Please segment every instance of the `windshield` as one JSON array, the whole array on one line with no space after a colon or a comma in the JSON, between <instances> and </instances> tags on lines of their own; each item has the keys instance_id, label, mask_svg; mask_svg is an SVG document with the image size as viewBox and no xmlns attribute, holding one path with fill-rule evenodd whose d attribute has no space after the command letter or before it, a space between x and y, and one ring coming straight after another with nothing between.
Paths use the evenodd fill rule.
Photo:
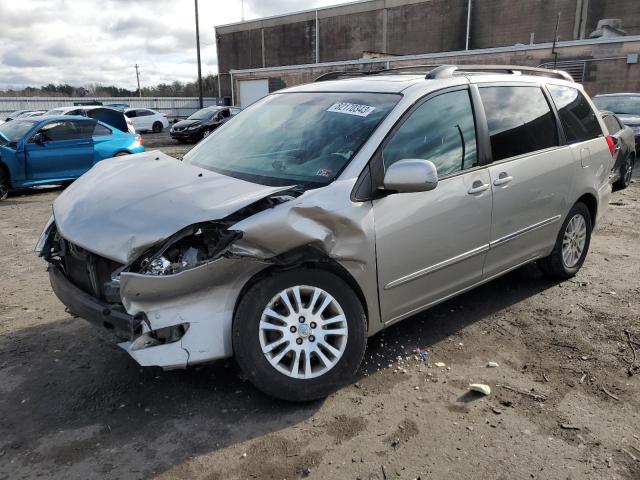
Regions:
<instances>
[{"instance_id":1,"label":"windshield","mask_svg":"<svg viewBox=\"0 0 640 480\"><path fill-rule=\"evenodd\" d=\"M206 120L212 117L217 111L218 110L203 109L194 113L190 116L187 118L190 120Z\"/></svg>"},{"instance_id":2,"label":"windshield","mask_svg":"<svg viewBox=\"0 0 640 480\"><path fill-rule=\"evenodd\" d=\"M602 111L610 111L617 114L640 115L640 96L607 96L605 97L595 97L593 100L598 109Z\"/></svg>"},{"instance_id":3,"label":"windshield","mask_svg":"<svg viewBox=\"0 0 640 480\"><path fill-rule=\"evenodd\" d=\"M348 163L377 126L400 99L400 95L373 93L293 93L275 94L267 97L240 113L189 152L183 160L223 174L262 184L275 185L301 184L318 186L330 183Z\"/></svg>"},{"instance_id":4,"label":"windshield","mask_svg":"<svg viewBox=\"0 0 640 480\"><path fill-rule=\"evenodd\" d=\"M18 141L34 126L34 122L26 120L21 120L17 119L0 125L0 141L3 142L14 143Z\"/></svg>"}]
</instances>

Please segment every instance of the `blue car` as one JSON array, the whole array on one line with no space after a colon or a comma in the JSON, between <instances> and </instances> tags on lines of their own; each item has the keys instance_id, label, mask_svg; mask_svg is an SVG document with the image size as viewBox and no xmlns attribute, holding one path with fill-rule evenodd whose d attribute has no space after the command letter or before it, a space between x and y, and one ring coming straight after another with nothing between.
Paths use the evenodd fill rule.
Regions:
<instances>
[{"instance_id":1,"label":"blue car","mask_svg":"<svg viewBox=\"0 0 640 480\"><path fill-rule=\"evenodd\" d=\"M125 132L92 118L65 115L61 116L33 117L16 119L0 125L0 200L6 199L10 189L23 188L41 185L66 183L74 180L86 172L97 162L112 157L143 152L144 148L140 136Z\"/></svg>"}]
</instances>

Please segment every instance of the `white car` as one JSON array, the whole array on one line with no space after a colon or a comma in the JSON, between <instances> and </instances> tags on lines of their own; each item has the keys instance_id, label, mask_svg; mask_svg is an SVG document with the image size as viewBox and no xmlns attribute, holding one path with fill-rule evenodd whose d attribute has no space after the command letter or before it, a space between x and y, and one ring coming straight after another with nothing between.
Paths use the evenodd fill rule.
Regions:
<instances>
[{"instance_id":1,"label":"white car","mask_svg":"<svg viewBox=\"0 0 640 480\"><path fill-rule=\"evenodd\" d=\"M77 115L89 117L106 123L122 131L136 135L136 130L132 121L125 115L123 111L114 108L99 105L95 106L90 106L77 106L57 107L46 112L43 116L60 115Z\"/></svg>"},{"instance_id":2,"label":"white car","mask_svg":"<svg viewBox=\"0 0 640 480\"><path fill-rule=\"evenodd\" d=\"M136 131L151 131L155 133L160 133L165 128L169 127L169 122L165 115L153 110L144 108L129 108L124 111L126 117L132 121Z\"/></svg>"}]
</instances>

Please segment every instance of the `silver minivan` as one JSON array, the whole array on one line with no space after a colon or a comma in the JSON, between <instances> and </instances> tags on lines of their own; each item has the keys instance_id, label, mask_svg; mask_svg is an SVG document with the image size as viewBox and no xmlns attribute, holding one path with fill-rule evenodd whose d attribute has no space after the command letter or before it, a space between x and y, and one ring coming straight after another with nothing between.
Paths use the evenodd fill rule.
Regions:
<instances>
[{"instance_id":1,"label":"silver minivan","mask_svg":"<svg viewBox=\"0 0 640 480\"><path fill-rule=\"evenodd\" d=\"M351 381L363 359L367 338L388 326L535 260L545 274L560 279L574 276L585 260L593 227L607 206L611 188L608 179L615 149L586 93L566 73L523 67L439 66L418 74L410 70L326 75L313 83L278 91L247 108L178 160L156 151L100 162L55 199L52 216L35 249L46 259L53 291L72 313L113 332L123 340L119 345L141 365L180 368L233 356L253 385L275 397L300 401L323 397Z\"/></svg>"}]
</instances>

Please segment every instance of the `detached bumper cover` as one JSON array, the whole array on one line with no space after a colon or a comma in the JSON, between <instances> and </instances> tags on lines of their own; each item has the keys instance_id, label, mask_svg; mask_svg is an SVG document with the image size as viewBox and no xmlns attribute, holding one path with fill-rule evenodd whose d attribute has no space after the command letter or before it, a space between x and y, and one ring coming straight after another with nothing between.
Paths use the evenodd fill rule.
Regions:
<instances>
[{"instance_id":1,"label":"detached bumper cover","mask_svg":"<svg viewBox=\"0 0 640 480\"><path fill-rule=\"evenodd\" d=\"M91 296L71 283L58 267L50 266L48 270L51 284L54 292L61 302L73 313L97 326L112 330L119 337L125 339L131 339L142 331L142 315L133 316L127 313L120 307L107 304Z\"/></svg>"}]
</instances>

